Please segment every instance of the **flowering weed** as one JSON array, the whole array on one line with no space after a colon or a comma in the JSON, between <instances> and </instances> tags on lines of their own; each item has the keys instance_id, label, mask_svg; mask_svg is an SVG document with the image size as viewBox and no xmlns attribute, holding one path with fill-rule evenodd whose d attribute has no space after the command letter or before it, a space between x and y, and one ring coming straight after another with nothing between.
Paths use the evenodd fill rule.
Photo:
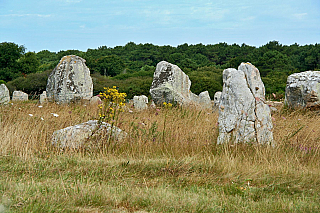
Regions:
<instances>
[{"instance_id":1,"label":"flowering weed","mask_svg":"<svg viewBox=\"0 0 320 213\"><path fill-rule=\"evenodd\" d=\"M170 103L163 102L163 106L166 108L172 108L173 105Z\"/></svg>"},{"instance_id":2,"label":"flowering weed","mask_svg":"<svg viewBox=\"0 0 320 213\"><path fill-rule=\"evenodd\" d=\"M110 134L107 135L107 139L102 143L108 146L109 147L111 141L110 141L113 135L114 129L118 124L119 116L120 113L123 112L123 108L125 105L125 101L126 93L119 93L118 89L114 85L112 88L106 87L104 92L100 93L100 98L102 99L102 103L98 106L99 108L99 120L98 120L100 127L104 121L110 124L111 124L111 129ZM117 144L115 143L113 147Z\"/></svg>"},{"instance_id":3,"label":"flowering weed","mask_svg":"<svg viewBox=\"0 0 320 213\"><path fill-rule=\"evenodd\" d=\"M99 93L102 100L102 102L99 106L99 121L100 123L104 122L108 122L112 124L114 124L117 120L120 112L123 112L123 108L125 105L125 101L126 93L121 93L120 94L115 85L113 88L105 87L105 91L103 93Z\"/></svg>"}]
</instances>

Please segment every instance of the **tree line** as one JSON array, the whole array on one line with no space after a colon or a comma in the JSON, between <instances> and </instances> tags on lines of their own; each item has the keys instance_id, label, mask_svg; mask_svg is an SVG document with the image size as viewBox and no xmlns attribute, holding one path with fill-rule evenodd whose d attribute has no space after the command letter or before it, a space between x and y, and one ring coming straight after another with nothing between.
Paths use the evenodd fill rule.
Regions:
<instances>
[{"instance_id":1,"label":"tree line","mask_svg":"<svg viewBox=\"0 0 320 213\"><path fill-rule=\"evenodd\" d=\"M45 50L38 52L27 52L24 46L9 42L0 43L0 83L6 83L10 91L21 90L31 94L38 94L45 90L48 76L64 55L77 55L85 59L87 65L90 69L94 84L94 93L97 94L102 91L103 87L116 85L131 98L135 95L148 94L156 64L162 60L178 65L189 77L192 82L191 91L197 94L203 91L207 90L212 98L215 92L222 90L222 70L228 68L237 68L241 62L250 62L258 68L266 88L266 94L276 93L280 98L285 89L287 76L293 73L309 70L320 70L320 44L301 45L297 44L283 45L276 41L271 41L259 47L254 46L222 43L205 45L201 44L190 45L185 43L174 47L168 45L160 46L149 44L137 44L130 42L123 46L110 47L102 46L95 49L89 49L85 52L77 50L65 50L57 52L52 52Z\"/></svg>"}]
</instances>

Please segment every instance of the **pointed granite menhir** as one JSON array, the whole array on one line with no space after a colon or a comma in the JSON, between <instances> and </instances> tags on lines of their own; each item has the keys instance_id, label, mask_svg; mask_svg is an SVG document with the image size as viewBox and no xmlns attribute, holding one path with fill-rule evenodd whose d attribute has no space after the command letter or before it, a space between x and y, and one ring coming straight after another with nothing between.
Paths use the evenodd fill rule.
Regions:
<instances>
[{"instance_id":1,"label":"pointed granite menhir","mask_svg":"<svg viewBox=\"0 0 320 213\"><path fill-rule=\"evenodd\" d=\"M219 113L219 129L218 144L228 142L232 142L236 143L241 142L256 142L260 144L273 144L273 132L272 134L273 127L270 108L265 102L265 88L260 76L259 70L253 65L249 63L241 63L238 69L230 68L223 71L223 90L220 98Z\"/></svg>"}]
</instances>

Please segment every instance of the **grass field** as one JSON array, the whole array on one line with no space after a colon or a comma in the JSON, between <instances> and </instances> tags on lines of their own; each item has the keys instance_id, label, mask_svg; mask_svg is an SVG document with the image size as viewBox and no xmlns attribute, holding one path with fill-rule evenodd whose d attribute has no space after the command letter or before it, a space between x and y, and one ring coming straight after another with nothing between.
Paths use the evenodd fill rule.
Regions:
<instances>
[{"instance_id":1,"label":"grass field","mask_svg":"<svg viewBox=\"0 0 320 213\"><path fill-rule=\"evenodd\" d=\"M193 109L170 108L166 109L152 109L141 112L124 112L120 115L118 126L127 132L128 136L124 141L108 143L103 149L95 150L85 149L76 151L68 150L62 151L51 146L50 139L53 131L100 117L96 106L44 104L41 108L34 102L26 102L0 107L0 212L182 212L320 212L320 115L315 112L280 110L273 115L275 147L259 146L253 144L215 145L218 134L218 113Z\"/></svg>"}]
</instances>

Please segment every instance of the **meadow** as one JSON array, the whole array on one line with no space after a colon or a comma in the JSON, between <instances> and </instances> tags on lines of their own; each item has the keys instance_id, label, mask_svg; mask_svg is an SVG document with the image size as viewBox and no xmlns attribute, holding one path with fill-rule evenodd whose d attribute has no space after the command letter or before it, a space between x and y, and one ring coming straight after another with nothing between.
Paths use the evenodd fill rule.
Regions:
<instances>
[{"instance_id":1,"label":"meadow","mask_svg":"<svg viewBox=\"0 0 320 213\"><path fill-rule=\"evenodd\" d=\"M121 113L117 125L128 133L127 139L118 142L112 141L99 149L61 150L52 146L50 141L53 131L66 127L99 118L98 107L78 104L62 105L51 103L40 105L34 101L15 103L0 107L0 212L134 212L138 213L155 212L320 212L320 113L300 110L295 111L280 107L273 116L275 147L252 144L235 144L217 145L218 127L218 112L187 108L156 108L143 111L127 110Z\"/></svg>"}]
</instances>

